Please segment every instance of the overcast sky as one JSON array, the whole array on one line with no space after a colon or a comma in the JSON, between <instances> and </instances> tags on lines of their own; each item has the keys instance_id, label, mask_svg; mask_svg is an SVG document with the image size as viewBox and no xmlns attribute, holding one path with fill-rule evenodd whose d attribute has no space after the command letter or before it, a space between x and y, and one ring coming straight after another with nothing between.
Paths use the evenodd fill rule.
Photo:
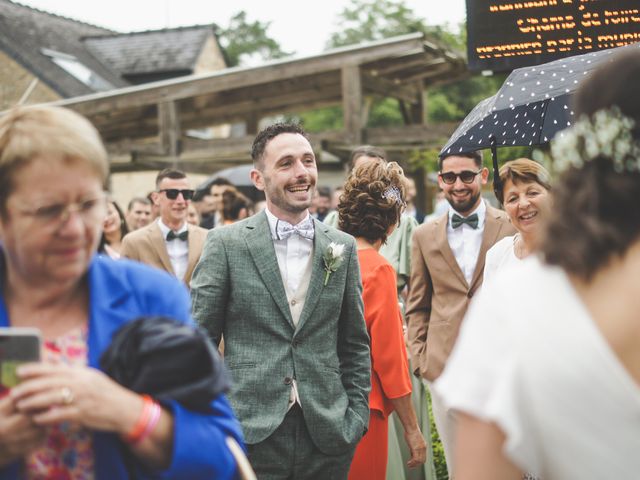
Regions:
<instances>
[{"instance_id":1,"label":"overcast sky","mask_svg":"<svg viewBox=\"0 0 640 480\"><path fill-rule=\"evenodd\" d=\"M269 34L279 42L285 51L294 51L299 55L316 54L323 50L330 34L338 29L337 16L350 2L346 0L309 0L294 2L281 0L110 0L99 2L88 0L13 0L18 3L122 32L136 31L188 25L215 23L225 26L231 16L241 10L245 10L250 20L271 21ZM465 20L465 0L405 0L405 4L430 25L449 24L456 25Z\"/></svg>"}]
</instances>

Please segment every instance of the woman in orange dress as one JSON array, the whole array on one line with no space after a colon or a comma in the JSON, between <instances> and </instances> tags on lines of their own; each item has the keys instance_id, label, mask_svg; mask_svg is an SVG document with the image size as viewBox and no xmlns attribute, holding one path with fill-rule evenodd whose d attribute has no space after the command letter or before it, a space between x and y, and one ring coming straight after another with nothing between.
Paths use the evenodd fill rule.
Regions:
<instances>
[{"instance_id":1,"label":"woman in orange dress","mask_svg":"<svg viewBox=\"0 0 640 480\"><path fill-rule=\"evenodd\" d=\"M402 320L397 298L395 271L388 261L377 252L398 224L404 205L404 186L402 169L394 162L388 163L380 159L370 159L353 170L346 182L339 206L339 228L356 237L363 287L363 296L365 320L371 343L371 391L369 396L370 414L368 431L357 446L348 479L381 480L386 477L388 436L388 415L395 410L405 430L405 439L412 455L407 466L414 467L426 462L426 444L418 425L417 418L411 402L411 383L402 325Z\"/></svg>"}]
</instances>

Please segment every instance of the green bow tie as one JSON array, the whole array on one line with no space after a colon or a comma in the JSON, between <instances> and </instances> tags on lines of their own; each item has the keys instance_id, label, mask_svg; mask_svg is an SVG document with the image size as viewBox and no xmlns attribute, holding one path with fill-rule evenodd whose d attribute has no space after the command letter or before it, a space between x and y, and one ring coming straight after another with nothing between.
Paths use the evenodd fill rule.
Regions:
<instances>
[{"instance_id":1,"label":"green bow tie","mask_svg":"<svg viewBox=\"0 0 640 480\"><path fill-rule=\"evenodd\" d=\"M473 229L477 229L479 220L478 219L478 215L475 213L467 217L463 217L457 214L453 214L451 220L451 224L452 228L456 229L460 227L461 225L466 223L468 225Z\"/></svg>"},{"instance_id":2,"label":"green bow tie","mask_svg":"<svg viewBox=\"0 0 640 480\"><path fill-rule=\"evenodd\" d=\"M170 230L167 235L166 238L167 242L175 239L179 239L183 241L187 241L188 239L188 230L178 233L176 233L172 230Z\"/></svg>"}]
</instances>

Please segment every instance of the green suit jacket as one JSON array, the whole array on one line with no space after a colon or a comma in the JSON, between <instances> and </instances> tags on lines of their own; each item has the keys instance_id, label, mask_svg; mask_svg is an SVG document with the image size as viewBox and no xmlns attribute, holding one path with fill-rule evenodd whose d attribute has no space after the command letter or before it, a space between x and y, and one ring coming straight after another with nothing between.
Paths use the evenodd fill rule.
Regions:
<instances>
[{"instance_id":1,"label":"green suit jacket","mask_svg":"<svg viewBox=\"0 0 640 480\"><path fill-rule=\"evenodd\" d=\"M363 316L362 289L355 242L352 237L314 220L315 230L312 273L303 311L296 328L292 320L266 215L261 213L235 224L211 230L191 282L194 318L207 329L216 343L224 336L225 343L225 360L235 382L229 398L242 424L246 442L252 444L263 441L281 424L287 411L292 379L296 379L303 414L313 441L322 452L331 455L344 453L345 448L355 446L366 430L369 415L370 365L369 340ZM345 244L344 262L330 277L325 287L323 256L330 242Z\"/></svg>"}]
</instances>

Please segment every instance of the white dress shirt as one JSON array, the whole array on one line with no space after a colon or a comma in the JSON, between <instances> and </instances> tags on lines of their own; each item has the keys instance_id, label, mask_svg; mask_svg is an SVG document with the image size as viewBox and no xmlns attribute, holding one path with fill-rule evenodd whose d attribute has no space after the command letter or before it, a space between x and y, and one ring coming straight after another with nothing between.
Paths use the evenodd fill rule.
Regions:
<instances>
[{"instance_id":1,"label":"white dress shirt","mask_svg":"<svg viewBox=\"0 0 640 480\"><path fill-rule=\"evenodd\" d=\"M469 286L471 285L482 242L484 228L486 215L486 206L483 199L479 206L468 215L475 213L478 215L478 226L475 230L467 224L463 224L459 227L455 229L451 226L451 219L454 214L461 215L450 206L448 214L447 236L449 245L464 276Z\"/></svg>"},{"instance_id":2,"label":"white dress shirt","mask_svg":"<svg viewBox=\"0 0 640 480\"><path fill-rule=\"evenodd\" d=\"M162 233L167 251L175 275L179 280L184 280L188 265L188 241L186 240L174 239L170 241L166 240L167 235L171 229L163 223L159 217L158 221L158 225ZM188 230L186 221L179 230L174 233L178 234Z\"/></svg>"},{"instance_id":3,"label":"white dress shirt","mask_svg":"<svg viewBox=\"0 0 640 480\"><path fill-rule=\"evenodd\" d=\"M300 283L313 249L313 240L294 234L286 239L279 240L276 231L276 225L279 219L266 208L264 209L267 216L282 280L286 284L286 288L291 292L296 292ZM309 218L308 212L303 222Z\"/></svg>"},{"instance_id":4,"label":"white dress shirt","mask_svg":"<svg viewBox=\"0 0 640 480\"><path fill-rule=\"evenodd\" d=\"M266 208L265 209L276 254L278 264L284 286L289 295L297 292L308 266L313 250L313 240L294 234L286 239L278 239L276 228L277 223L279 219ZM297 386L297 380L293 379L288 408L290 409L295 403L301 404ZM293 322L297 326L303 302L296 303L295 297L290 304ZM307 215L301 223L305 221L309 218L309 212Z\"/></svg>"}]
</instances>

